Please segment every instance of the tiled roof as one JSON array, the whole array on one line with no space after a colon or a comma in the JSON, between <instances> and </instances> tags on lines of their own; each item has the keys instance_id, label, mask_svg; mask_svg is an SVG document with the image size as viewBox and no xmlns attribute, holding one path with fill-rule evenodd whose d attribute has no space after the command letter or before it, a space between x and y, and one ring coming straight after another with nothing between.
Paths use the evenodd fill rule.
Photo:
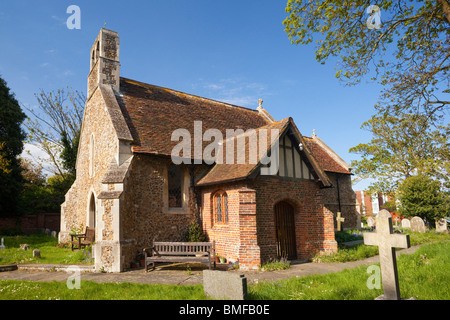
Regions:
<instances>
[{"instance_id":1,"label":"tiled roof","mask_svg":"<svg viewBox=\"0 0 450 320\"><path fill-rule=\"evenodd\" d=\"M120 94L117 98L133 138L133 152L166 155L170 156L174 146L178 145L179 141L171 141L172 132L178 129L186 129L191 133L192 141L191 158L199 158L194 153L194 121L202 121L202 134L208 129L219 129L225 138L226 129L254 129L269 124L268 119L261 115L258 111L212 100L157 86L147 84L124 78L120 80ZM204 141L203 148L212 142Z\"/></svg>"},{"instance_id":2,"label":"tiled roof","mask_svg":"<svg viewBox=\"0 0 450 320\"><path fill-rule=\"evenodd\" d=\"M243 179L254 176L259 173L260 163L259 165L260 157L265 156L265 153L260 154L254 150L254 146L259 144L251 144L249 147L249 140L246 140L245 149L246 151L245 164L217 164L203 177L195 184L200 185L206 185ZM269 131L272 129L278 129L278 135L277 139L285 133L291 132L296 138L299 143L306 144L301 134L295 124L292 118L287 118L262 127L256 130L257 135L256 136L258 140L261 136L262 129L266 129ZM308 144L303 149L303 153L313 169L317 177L324 187L328 187L331 186L331 182L328 177L320 166L320 161L316 160L316 155L310 149ZM269 150L275 140L270 134L267 134L267 150ZM259 155L255 163L250 163L249 152ZM224 141L224 150L228 141ZM235 153L238 153L237 148L235 148Z\"/></svg>"},{"instance_id":3,"label":"tiled roof","mask_svg":"<svg viewBox=\"0 0 450 320\"><path fill-rule=\"evenodd\" d=\"M191 158L199 159L203 154L194 154L194 121L201 121L202 134L208 129L217 129L222 133L223 139L222 143L224 152L228 143L226 129L241 129L246 132L250 129L255 129L258 137L262 129L278 129L280 136L289 125L296 133L300 141L304 141L306 145L305 152L321 181L326 186L331 184L323 171L327 171L351 174L346 168L341 165L336 154L330 155L330 149L312 138L302 137L291 117L273 123L269 118L258 111L184 93L179 91L139 82L121 77L120 92L116 97L133 139L133 152L171 156L172 149L179 144L181 140L171 141L172 133L177 129L186 129L191 135ZM215 164L209 172L196 183L202 185L247 178L255 173L259 163L259 157L256 163L249 163L248 158L250 150L247 138L245 147L247 161L243 163L237 163L237 145L235 136L235 164ZM203 141L201 152L209 145L213 141ZM267 147L270 148L270 135L268 135Z\"/></svg>"},{"instance_id":4,"label":"tiled roof","mask_svg":"<svg viewBox=\"0 0 450 320\"><path fill-rule=\"evenodd\" d=\"M343 159L336 159L338 156L321 141L317 138L305 137L304 135L304 140L318 162L320 166L324 171L340 173L347 174L353 174L349 170L349 166L344 164Z\"/></svg>"},{"instance_id":5,"label":"tiled roof","mask_svg":"<svg viewBox=\"0 0 450 320\"><path fill-rule=\"evenodd\" d=\"M289 118L287 118L256 129L254 135L256 143L250 143L250 138L245 138L245 143L244 148L245 156L244 163L238 163L239 152L242 152L242 149L238 149L238 145L237 141L239 136L224 141L223 146L224 154L223 159L223 163L215 164L213 168L195 184L200 185L206 185L220 182L244 179L251 175L258 166L261 157L265 156L272 145L271 140L276 141L286 128L289 123ZM258 152L259 140L263 129L267 130L267 142L266 144L267 148L262 153ZM233 146L234 164L225 163L227 146L231 141L233 139ZM255 155L255 161L252 161L248 154ZM278 133L276 137L271 137L271 132ZM277 128L278 132L270 130ZM244 153L243 152L242 157L243 159Z\"/></svg>"}]
</instances>

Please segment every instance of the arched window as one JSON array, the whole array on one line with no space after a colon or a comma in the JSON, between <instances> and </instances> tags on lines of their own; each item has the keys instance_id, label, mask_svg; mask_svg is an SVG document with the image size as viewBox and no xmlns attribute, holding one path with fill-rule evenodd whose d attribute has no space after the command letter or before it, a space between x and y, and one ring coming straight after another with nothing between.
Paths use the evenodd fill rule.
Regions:
<instances>
[{"instance_id":1,"label":"arched window","mask_svg":"<svg viewBox=\"0 0 450 320\"><path fill-rule=\"evenodd\" d=\"M94 170L94 162L95 150L94 135L92 134L90 138L89 147L89 176L92 177L93 177L95 173Z\"/></svg>"},{"instance_id":2,"label":"arched window","mask_svg":"<svg viewBox=\"0 0 450 320\"><path fill-rule=\"evenodd\" d=\"M183 186L182 180L183 176L181 166L171 163L168 169L168 188L169 204L169 208L181 208L183 203L182 199L183 193L182 194Z\"/></svg>"},{"instance_id":3,"label":"arched window","mask_svg":"<svg viewBox=\"0 0 450 320\"><path fill-rule=\"evenodd\" d=\"M95 196L93 192L91 192L90 196L88 212L88 226L92 228L95 228L96 226L96 203Z\"/></svg>"},{"instance_id":4,"label":"arched window","mask_svg":"<svg viewBox=\"0 0 450 320\"><path fill-rule=\"evenodd\" d=\"M91 62L91 69L94 67L96 59L95 56L95 52L93 49L92 53Z\"/></svg>"},{"instance_id":5,"label":"arched window","mask_svg":"<svg viewBox=\"0 0 450 320\"><path fill-rule=\"evenodd\" d=\"M215 222L220 223L228 223L229 219L228 208L228 198L227 193L223 191L219 191L214 195L213 202L213 208L214 218Z\"/></svg>"},{"instance_id":6,"label":"arched window","mask_svg":"<svg viewBox=\"0 0 450 320\"><path fill-rule=\"evenodd\" d=\"M97 42L94 50L92 50L91 63L91 69L93 68L97 61L99 57L100 53L100 49L99 42Z\"/></svg>"}]
</instances>

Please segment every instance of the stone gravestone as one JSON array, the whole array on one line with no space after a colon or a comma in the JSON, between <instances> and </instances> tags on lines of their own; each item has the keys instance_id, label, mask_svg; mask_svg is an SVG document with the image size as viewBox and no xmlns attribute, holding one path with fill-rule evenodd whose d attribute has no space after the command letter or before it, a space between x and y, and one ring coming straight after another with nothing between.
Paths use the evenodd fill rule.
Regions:
<instances>
[{"instance_id":1,"label":"stone gravestone","mask_svg":"<svg viewBox=\"0 0 450 320\"><path fill-rule=\"evenodd\" d=\"M375 225L375 221L373 217L369 216L367 219L367 223L369 227L374 227Z\"/></svg>"},{"instance_id":2,"label":"stone gravestone","mask_svg":"<svg viewBox=\"0 0 450 320\"><path fill-rule=\"evenodd\" d=\"M398 226L398 223L400 220L399 216L395 215L394 217L393 215L393 220L395 224L395 226Z\"/></svg>"},{"instance_id":3,"label":"stone gravestone","mask_svg":"<svg viewBox=\"0 0 450 320\"><path fill-rule=\"evenodd\" d=\"M34 249L33 252L33 257L39 258L41 257L41 253L39 249Z\"/></svg>"},{"instance_id":4,"label":"stone gravestone","mask_svg":"<svg viewBox=\"0 0 450 320\"><path fill-rule=\"evenodd\" d=\"M419 232L422 233L426 232L426 228L424 222L421 218L416 216L411 219L411 231L415 232Z\"/></svg>"},{"instance_id":5,"label":"stone gravestone","mask_svg":"<svg viewBox=\"0 0 450 320\"><path fill-rule=\"evenodd\" d=\"M3 249L5 249L4 240L4 238L1 238L0 250Z\"/></svg>"},{"instance_id":6,"label":"stone gravestone","mask_svg":"<svg viewBox=\"0 0 450 320\"><path fill-rule=\"evenodd\" d=\"M247 297L247 280L243 274L238 274L224 271L210 270L203 270L203 283L205 295L214 299L241 300L245 300Z\"/></svg>"},{"instance_id":7,"label":"stone gravestone","mask_svg":"<svg viewBox=\"0 0 450 320\"><path fill-rule=\"evenodd\" d=\"M411 225L410 220L405 218L405 219L402 220L401 223L402 228L406 228L410 229L411 227Z\"/></svg>"},{"instance_id":8,"label":"stone gravestone","mask_svg":"<svg viewBox=\"0 0 450 320\"><path fill-rule=\"evenodd\" d=\"M393 234L392 218L390 214L387 210L382 210L378 213L376 222L377 228L376 232L363 232L364 244L369 245L374 245L379 247L379 254L381 269L382 280L384 295L375 299L392 300L400 300L400 294L395 249L396 247L403 248L409 248L410 244L409 235Z\"/></svg>"},{"instance_id":9,"label":"stone gravestone","mask_svg":"<svg viewBox=\"0 0 450 320\"><path fill-rule=\"evenodd\" d=\"M336 216L337 226L337 231L341 231L342 227L341 229L341 222L342 224L345 220L345 218L341 217L341 212L337 212L337 218Z\"/></svg>"},{"instance_id":10,"label":"stone gravestone","mask_svg":"<svg viewBox=\"0 0 450 320\"><path fill-rule=\"evenodd\" d=\"M436 231L440 233L445 232L447 232L447 220L443 218L439 219L441 220L436 221Z\"/></svg>"}]
</instances>

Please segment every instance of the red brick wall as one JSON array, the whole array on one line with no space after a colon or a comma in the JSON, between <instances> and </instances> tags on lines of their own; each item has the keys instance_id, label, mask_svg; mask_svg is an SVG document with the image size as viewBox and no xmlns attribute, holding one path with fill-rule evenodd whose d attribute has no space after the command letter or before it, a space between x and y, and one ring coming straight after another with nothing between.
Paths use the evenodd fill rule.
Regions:
<instances>
[{"instance_id":1,"label":"red brick wall","mask_svg":"<svg viewBox=\"0 0 450 320\"><path fill-rule=\"evenodd\" d=\"M216 253L234 261L238 259L239 255L240 238L239 203L239 189L241 185L234 185L220 185L208 188L202 190L202 213L203 229L205 230L210 241L216 241ZM213 209L213 195L219 191L224 191L227 193L228 201L228 223L217 223L214 218Z\"/></svg>"},{"instance_id":2,"label":"red brick wall","mask_svg":"<svg viewBox=\"0 0 450 320\"><path fill-rule=\"evenodd\" d=\"M302 180L296 180L273 177L261 176L255 179L239 183L224 184L202 189L202 211L203 227L211 241L216 240L216 252L220 255L232 260L239 260L240 268L245 269L257 268L263 262L276 257L276 239L274 207L280 201L287 201L295 207L295 223L296 243L298 259L308 259L318 253L329 253L337 250L337 245L334 238L333 219L333 213L324 207L322 193L317 182ZM214 223L214 218L212 197L216 192L221 190L227 192L229 209L229 224Z\"/></svg>"},{"instance_id":3,"label":"red brick wall","mask_svg":"<svg viewBox=\"0 0 450 320\"><path fill-rule=\"evenodd\" d=\"M339 200L340 202L340 208L341 216L346 219L341 225L343 229L356 228L360 228L360 215L357 210L356 195L352 188L351 177L350 175L346 175L327 172L328 176L333 183L333 187L322 189L324 205L333 213L335 230L337 227L336 217L339 210ZM339 186L339 195L337 189L338 184ZM339 184L337 182L337 177L339 180Z\"/></svg>"},{"instance_id":4,"label":"red brick wall","mask_svg":"<svg viewBox=\"0 0 450 320\"><path fill-rule=\"evenodd\" d=\"M13 229L18 227L25 233L35 233L40 231L44 229L48 229L52 231L56 231L59 232L60 228L60 213L43 213L36 215L27 215L19 217L3 218L0 219L0 230L5 229Z\"/></svg>"},{"instance_id":5,"label":"red brick wall","mask_svg":"<svg viewBox=\"0 0 450 320\"><path fill-rule=\"evenodd\" d=\"M259 244L261 248L261 255L263 261L276 256L276 238L275 229L274 208L277 203L281 201L286 201L293 205L295 212L294 218L295 222L295 226L296 242L298 259L308 259L319 253L329 253L337 250L337 244L334 239L333 216L331 212L324 207L323 202L322 193L317 182L305 180L294 180L275 177L270 177L260 176L255 181L254 186L257 191L257 201L258 223Z\"/></svg>"},{"instance_id":6,"label":"red brick wall","mask_svg":"<svg viewBox=\"0 0 450 320\"><path fill-rule=\"evenodd\" d=\"M364 197L365 215L368 216L373 216L372 199L369 193L364 192Z\"/></svg>"}]
</instances>

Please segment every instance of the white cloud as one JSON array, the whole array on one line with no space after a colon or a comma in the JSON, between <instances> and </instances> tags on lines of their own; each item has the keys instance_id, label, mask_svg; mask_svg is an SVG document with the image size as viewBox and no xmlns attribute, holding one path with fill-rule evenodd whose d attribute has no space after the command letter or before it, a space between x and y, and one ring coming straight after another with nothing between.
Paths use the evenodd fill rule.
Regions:
<instances>
[{"instance_id":1,"label":"white cloud","mask_svg":"<svg viewBox=\"0 0 450 320\"><path fill-rule=\"evenodd\" d=\"M252 108L256 108L257 104L257 98L255 101L255 97L248 96L246 97L240 97L230 98L216 99L214 100L219 100L219 101L238 106L244 106Z\"/></svg>"},{"instance_id":2,"label":"white cloud","mask_svg":"<svg viewBox=\"0 0 450 320\"><path fill-rule=\"evenodd\" d=\"M256 82L246 82L245 80L228 78L224 78L214 82L203 83L202 87L206 90L206 96L212 99L235 105L252 108L256 108L258 104L258 99L262 98L270 94L267 90L267 86L264 84ZM201 82L205 82L202 78Z\"/></svg>"},{"instance_id":3,"label":"white cloud","mask_svg":"<svg viewBox=\"0 0 450 320\"><path fill-rule=\"evenodd\" d=\"M50 165L45 165L45 164L50 162L50 158L49 157L46 153L36 146L32 144L28 143L26 143L25 142L23 151L20 157L27 159L35 163L43 164L44 169L43 172L46 176L53 174L48 170L50 169Z\"/></svg>"},{"instance_id":4,"label":"white cloud","mask_svg":"<svg viewBox=\"0 0 450 320\"><path fill-rule=\"evenodd\" d=\"M204 88L216 90L222 89L225 88L221 85L213 84L208 84L204 85Z\"/></svg>"},{"instance_id":5,"label":"white cloud","mask_svg":"<svg viewBox=\"0 0 450 320\"><path fill-rule=\"evenodd\" d=\"M66 70L63 72L63 76L72 76L76 74L71 70Z\"/></svg>"},{"instance_id":6,"label":"white cloud","mask_svg":"<svg viewBox=\"0 0 450 320\"><path fill-rule=\"evenodd\" d=\"M56 21L62 24L66 24L66 19L64 18L59 17L55 15L52 15L51 18Z\"/></svg>"}]
</instances>

